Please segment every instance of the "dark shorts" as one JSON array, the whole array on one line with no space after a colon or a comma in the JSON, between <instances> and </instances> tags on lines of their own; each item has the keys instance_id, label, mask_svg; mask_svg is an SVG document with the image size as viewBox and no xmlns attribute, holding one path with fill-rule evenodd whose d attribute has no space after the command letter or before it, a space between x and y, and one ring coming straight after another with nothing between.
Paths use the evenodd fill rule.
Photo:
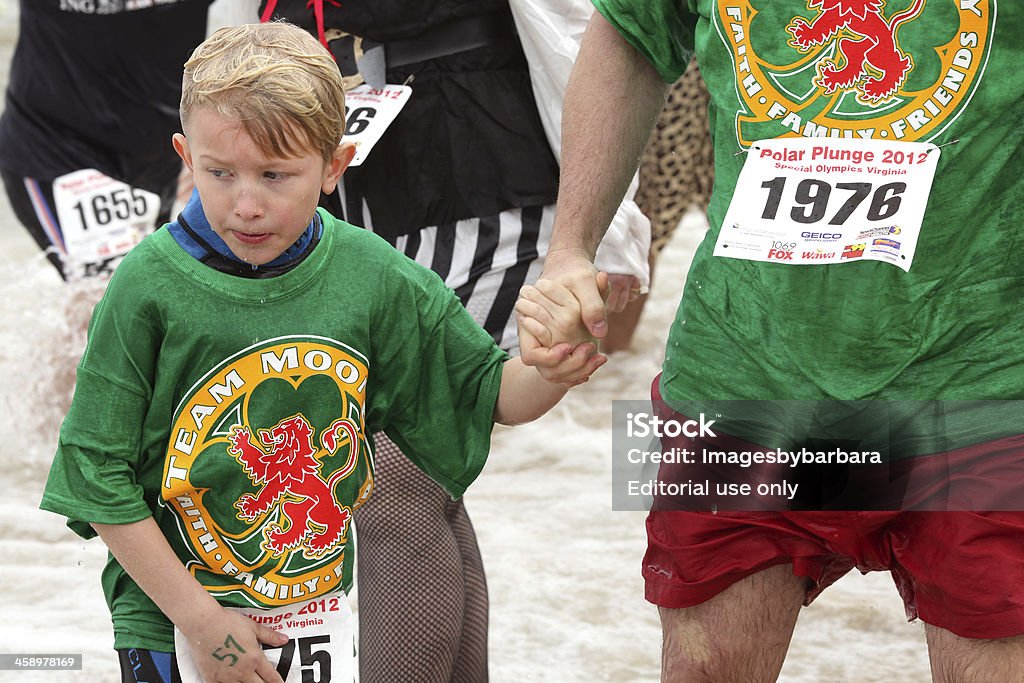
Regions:
<instances>
[{"instance_id":1,"label":"dark shorts","mask_svg":"<svg viewBox=\"0 0 1024 683\"><path fill-rule=\"evenodd\" d=\"M174 654L150 650L130 648L117 650L121 673L121 683L180 683L180 676Z\"/></svg>"},{"instance_id":2,"label":"dark shorts","mask_svg":"<svg viewBox=\"0 0 1024 683\"><path fill-rule=\"evenodd\" d=\"M642 567L647 601L667 608L687 608L706 601L742 579L775 565L793 564L793 575L810 578L805 605L854 567L862 572L890 570L909 619L917 618L963 637L988 639L1024 635L1024 512L844 511L723 511L713 514L706 512L651 510L647 520L648 547ZM657 381L651 395L658 400Z\"/></svg>"}]
</instances>

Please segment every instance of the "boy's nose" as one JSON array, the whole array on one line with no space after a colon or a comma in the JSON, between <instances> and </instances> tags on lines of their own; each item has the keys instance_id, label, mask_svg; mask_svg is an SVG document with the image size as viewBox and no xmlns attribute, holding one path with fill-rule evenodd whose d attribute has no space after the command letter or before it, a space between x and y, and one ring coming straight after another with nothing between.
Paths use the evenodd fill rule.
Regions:
<instances>
[{"instance_id":1,"label":"boy's nose","mask_svg":"<svg viewBox=\"0 0 1024 683\"><path fill-rule=\"evenodd\" d=\"M261 217L263 214L262 203L258 197L258 193L250 189L242 189L236 197L234 210L236 215L244 220L250 220Z\"/></svg>"}]
</instances>

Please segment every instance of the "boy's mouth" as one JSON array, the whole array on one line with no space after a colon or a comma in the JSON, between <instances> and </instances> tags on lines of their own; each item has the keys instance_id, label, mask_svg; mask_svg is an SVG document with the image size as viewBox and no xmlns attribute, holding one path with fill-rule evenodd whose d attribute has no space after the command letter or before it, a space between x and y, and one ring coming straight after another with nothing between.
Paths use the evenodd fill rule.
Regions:
<instances>
[{"instance_id":1,"label":"boy's mouth","mask_svg":"<svg viewBox=\"0 0 1024 683\"><path fill-rule=\"evenodd\" d=\"M236 230L232 230L233 235L241 242L248 245L257 245L269 238L270 233L244 233Z\"/></svg>"}]
</instances>

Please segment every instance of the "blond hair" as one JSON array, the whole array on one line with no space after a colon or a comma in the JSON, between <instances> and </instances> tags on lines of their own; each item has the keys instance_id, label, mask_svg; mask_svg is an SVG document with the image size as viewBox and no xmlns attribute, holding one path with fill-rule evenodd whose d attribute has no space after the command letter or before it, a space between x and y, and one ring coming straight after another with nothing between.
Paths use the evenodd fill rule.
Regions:
<instances>
[{"instance_id":1,"label":"blond hair","mask_svg":"<svg viewBox=\"0 0 1024 683\"><path fill-rule=\"evenodd\" d=\"M280 157L298 157L305 151L316 151L329 161L342 136L345 118L344 92L340 72L330 53L306 31L284 22L229 26L215 32L197 48L185 64L180 109L182 123L186 128L190 113L199 107L212 106L220 115L239 121L260 150L269 155Z\"/></svg>"}]
</instances>

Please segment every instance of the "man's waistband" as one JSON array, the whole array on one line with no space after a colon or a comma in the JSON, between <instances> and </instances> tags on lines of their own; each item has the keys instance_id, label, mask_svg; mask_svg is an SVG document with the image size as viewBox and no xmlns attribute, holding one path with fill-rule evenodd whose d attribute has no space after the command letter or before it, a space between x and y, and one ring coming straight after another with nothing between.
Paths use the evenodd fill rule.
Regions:
<instances>
[{"instance_id":1,"label":"man's waistband","mask_svg":"<svg viewBox=\"0 0 1024 683\"><path fill-rule=\"evenodd\" d=\"M495 12L486 14L455 19L432 28L412 38L381 43L335 30L328 30L328 46L334 55L343 76L350 78L360 74L371 84L378 79L383 79L383 70L439 58L482 47L515 38L515 28L508 13Z\"/></svg>"}]
</instances>

